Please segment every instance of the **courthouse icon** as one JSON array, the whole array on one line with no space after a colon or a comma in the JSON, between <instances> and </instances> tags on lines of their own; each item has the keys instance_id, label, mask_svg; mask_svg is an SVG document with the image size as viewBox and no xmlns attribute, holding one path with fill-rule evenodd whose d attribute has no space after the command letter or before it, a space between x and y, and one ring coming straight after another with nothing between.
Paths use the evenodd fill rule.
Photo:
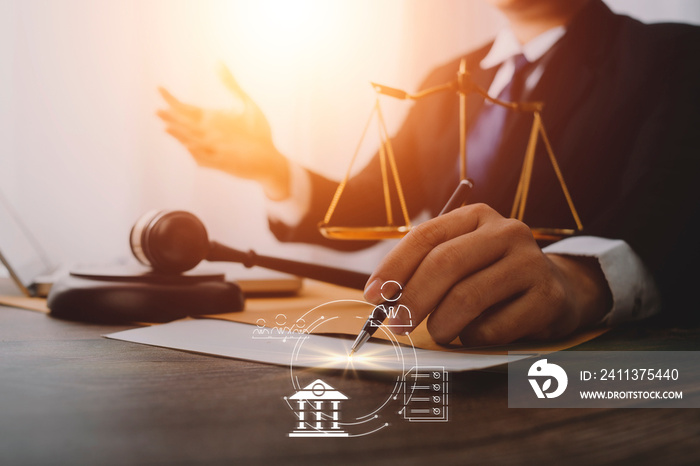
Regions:
<instances>
[{"instance_id":1,"label":"courthouse icon","mask_svg":"<svg viewBox=\"0 0 700 466\"><path fill-rule=\"evenodd\" d=\"M296 401L296 406L291 405L298 419L297 429L289 433L289 437L347 437L348 433L343 431L339 426L340 402L349 398L318 378L309 385L298 391L288 399Z\"/></svg>"}]
</instances>

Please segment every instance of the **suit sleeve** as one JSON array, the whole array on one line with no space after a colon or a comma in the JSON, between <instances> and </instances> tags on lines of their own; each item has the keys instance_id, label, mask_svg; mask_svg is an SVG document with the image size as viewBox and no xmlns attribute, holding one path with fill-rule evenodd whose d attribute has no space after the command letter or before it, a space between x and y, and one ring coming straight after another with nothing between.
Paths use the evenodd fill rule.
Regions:
<instances>
[{"instance_id":1,"label":"suit sleeve","mask_svg":"<svg viewBox=\"0 0 700 466\"><path fill-rule=\"evenodd\" d=\"M624 239L637 253L651 271L659 287L665 312L670 311L694 321L698 321L698 314L685 308L696 299L694 291L699 279L700 249L696 236L700 225L700 146L697 135L700 118L700 63L697 59L700 50L697 29L693 29L669 49L669 58L662 64L663 86L649 92L659 92L658 96L650 95L650 110L639 129L635 145L621 184L624 188L620 196L613 200L587 232L593 235Z\"/></svg>"}]
</instances>

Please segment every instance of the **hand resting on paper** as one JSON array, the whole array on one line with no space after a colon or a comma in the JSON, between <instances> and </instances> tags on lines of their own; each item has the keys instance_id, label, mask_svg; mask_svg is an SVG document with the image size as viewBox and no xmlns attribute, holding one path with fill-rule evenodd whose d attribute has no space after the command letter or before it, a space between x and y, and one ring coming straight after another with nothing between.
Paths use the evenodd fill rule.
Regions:
<instances>
[{"instance_id":1,"label":"hand resting on paper","mask_svg":"<svg viewBox=\"0 0 700 466\"><path fill-rule=\"evenodd\" d=\"M234 176L259 182L268 197L274 200L282 200L289 196L288 169L287 159L277 151L272 140L270 125L259 107L240 87L227 68L221 67L220 77L225 86L230 91L239 107L227 110L210 110L181 102L163 87L158 89L169 107L158 111L157 115L167 124L166 131L184 145L200 166L221 170Z\"/></svg>"},{"instance_id":2,"label":"hand resting on paper","mask_svg":"<svg viewBox=\"0 0 700 466\"><path fill-rule=\"evenodd\" d=\"M578 329L597 324L611 307L612 298L606 281L596 260L544 254L536 243L528 227L520 221L505 218L483 203L466 206L417 226L384 258L369 279L364 298L376 305L382 301L380 287L385 281L394 280L402 284L403 291L399 302L410 310L413 329L427 317L427 328L437 343L448 344L458 337L465 346L506 344L522 338L539 339L552 339L566 336ZM399 290L388 290L384 287L384 294ZM395 325L408 323L386 321Z\"/></svg>"}]
</instances>

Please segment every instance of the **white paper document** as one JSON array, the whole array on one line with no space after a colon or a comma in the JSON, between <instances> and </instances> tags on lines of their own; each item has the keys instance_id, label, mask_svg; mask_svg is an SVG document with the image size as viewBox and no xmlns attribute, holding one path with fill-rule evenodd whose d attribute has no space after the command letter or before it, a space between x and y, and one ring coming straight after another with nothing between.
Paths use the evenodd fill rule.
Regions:
<instances>
[{"instance_id":1,"label":"white paper document","mask_svg":"<svg viewBox=\"0 0 700 466\"><path fill-rule=\"evenodd\" d=\"M369 341L352 358L348 357L352 339L301 333L280 333L268 328L252 325L212 319L178 321L171 323L113 333L105 336L112 339L168 348L285 366L376 371L394 371L404 373L413 367L424 366L440 366L449 371L462 371L488 368L525 358L531 355L491 355L416 349L394 343Z\"/></svg>"}]
</instances>

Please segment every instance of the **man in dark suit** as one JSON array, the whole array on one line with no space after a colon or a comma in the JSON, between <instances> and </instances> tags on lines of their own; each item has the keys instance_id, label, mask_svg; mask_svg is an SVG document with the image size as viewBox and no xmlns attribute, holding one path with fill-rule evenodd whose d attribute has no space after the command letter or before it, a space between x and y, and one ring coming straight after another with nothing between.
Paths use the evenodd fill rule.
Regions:
<instances>
[{"instance_id":1,"label":"man in dark suit","mask_svg":"<svg viewBox=\"0 0 700 466\"><path fill-rule=\"evenodd\" d=\"M524 223L508 218L533 117L527 113L499 113L474 94L467 99L469 129L467 175L477 175L470 205L415 227L374 271L364 295L372 303L381 300L379 286L390 279L404 284L402 302L411 310L416 324L429 315L428 328L438 343L458 338L470 345L505 343L521 338L555 338L586 326L647 316L657 310L659 293L667 309L682 311L697 277L698 247L691 237L700 217L700 199L693 179L699 171L700 150L692 131L699 121L699 28L681 25L647 25L613 13L599 0L490 0L508 17L510 28L486 46L464 57L473 82L505 100L543 101L543 121L586 234L541 249ZM352 250L366 243L328 241L319 234L317 228L337 184L289 164L273 147L268 126L258 109L228 75L227 84L246 101L247 112L230 136L216 140L209 136L200 109L180 103L163 91L172 108L161 113L170 133L182 141L201 164L260 181L270 199L296 198L299 218L283 221L271 219L271 228L281 240L308 242ZM456 185L459 124L458 98L451 92L418 100L392 143L411 216L426 210L436 215ZM537 152L525 221L532 226L568 226L573 220L542 146ZM377 156L348 185L333 221L345 225L377 225L385 221L380 191L379 161ZM426 88L453 80L460 59L434 70L422 86Z\"/></svg>"}]
</instances>

